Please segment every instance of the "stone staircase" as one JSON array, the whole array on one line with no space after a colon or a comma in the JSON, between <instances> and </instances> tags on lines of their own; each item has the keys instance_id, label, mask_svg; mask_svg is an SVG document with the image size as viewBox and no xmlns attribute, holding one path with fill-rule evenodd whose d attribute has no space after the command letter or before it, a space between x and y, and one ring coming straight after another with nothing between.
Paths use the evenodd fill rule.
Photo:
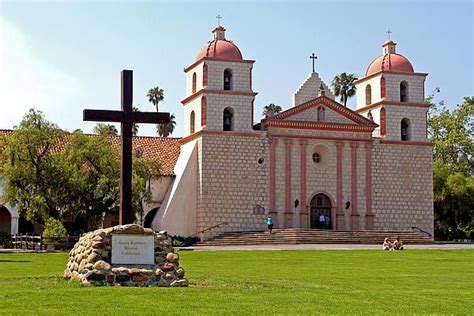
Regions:
<instances>
[{"instance_id":1,"label":"stone staircase","mask_svg":"<svg viewBox=\"0 0 474 316\"><path fill-rule=\"evenodd\" d=\"M414 231L340 231L313 229L291 228L285 229L274 229L272 235L267 231L225 232L209 240L197 243L196 246L214 246L237 245L285 244L378 244L382 244L384 239L388 237L392 242L397 235L405 244L434 244L433 240L425 234Z\"/></svg>"}]
</instances>

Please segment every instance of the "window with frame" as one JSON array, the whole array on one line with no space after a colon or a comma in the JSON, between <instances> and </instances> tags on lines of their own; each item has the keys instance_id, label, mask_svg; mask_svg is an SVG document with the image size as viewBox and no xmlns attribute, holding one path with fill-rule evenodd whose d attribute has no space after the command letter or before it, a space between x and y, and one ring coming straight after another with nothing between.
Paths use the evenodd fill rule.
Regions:
<instances>
[{"instance_id":1,"label":"window with frame","mask_svg":"<svg viewBox=\"0 0 474 316\"><path fill-rule=\"evenodd\" d=\"M195 131L195 113L193 110L190 115L190 134L193 134Z\"/></svg>"},{"instance_id":2,"label":"window with frame","mask_svg":"<svg viewBox=\"0 0 474 316\"><path fill-rule=\"evenodd\" d=\"M223 130L226 131L232 131L234 128L234 114L232 109L230 108L226 108L223 113Z\"/></svg>"},{"instance_id":3,"label":"window with frame","mask_svg":"<svg viewBox=\"0 0 474 316\"><path fill-rule=\"evenodd\" d=\"M322 122L325 121L325 108L323 106L319 106L317 110L317 120L318 122Z\"/></svg>"},{"instance_id":4,"label":"window with frame","mask_svg":"<svg viewBox=\"0 0 474 316\"><path fill-rule=\"evenodd\" d=\"M321 162L321 155L319 153L315 152L314 154L313 152L312 158L313 162L317 163Z\"/></svg>"},{"instance_id":5,"label":"window with frame","mask_svg":"<svg viewBox=\"0 0 474 316\"><path fill-rule=\"evenodd\" d=\"M408 83L406 81L402 81L400 84L400 102L408 102L408 96L409 98L408 91Z\"/></svg>"},{"instance_id":6,"label":"window with frame","mask_svg":"<svg viewBox=\"0 0 474 316\"><path fill-rule=\"evenodd\" d=\"M196 91L197 80L197 76L195 72L194 71L192 78L192 93L195 93Z\"/></svg>"},{"instance_id":7,"label":"window with frame","mask_svg":"<svg viewBox=\"0 0 474 316\"><path fill-rule=\"evenodd\" d=\"M232 90L233 87L231 86L233 85L232 78L232 70L228 68L224 70L224 87L223 85L224 90Z\"/></svg>"}]
</instances>

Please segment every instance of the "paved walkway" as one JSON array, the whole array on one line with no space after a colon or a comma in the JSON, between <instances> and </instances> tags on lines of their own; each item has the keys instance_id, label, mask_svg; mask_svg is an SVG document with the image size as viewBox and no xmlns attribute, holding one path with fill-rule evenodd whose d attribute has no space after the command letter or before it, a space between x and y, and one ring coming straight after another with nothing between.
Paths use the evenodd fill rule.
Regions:
<instances>
[{"instance_id":1,"label":"paved walkway","mask_svg":"<svg viewBox=\"0 0 474 316\"><path fill-rule=\"evenodd\" d=\"M180 251L246 251L257 251L280 250L380 250L382 245L356 244L290 244L279 244L277 245L246 245L224 246L201 246L181 248L182 247L176 247L174 248ZM405 245L406 250L454 250L465 249L474 250L474 243L468 244L457 244L452 243L448 244L410 245ZM0 249L0 254L5 253L29 253L40 252L33 250L8 249ZM59 251L47 251L50 252L61 252Z\"/></svg>"},{"instance_id":2,"label":"paved walkway","mask_svg":"<svg viewBox=\"0 0 474 316\"><path fill-rule=\"evenodd\" d=\"M224 246L201 246L191 247L183 249L178 249L183 251L187 250L202 251L220 251L243 250L263 250L261 251L270 250L380 250L382 245L354 244L298 244L294 245L284 244L279 245L246 245ZM425 249L436 250L445 250L468 249L474 250L474 244L440 244L418 245L410 245L405 245L406 250L421 250Z\"/></svg>"}]
</instances>

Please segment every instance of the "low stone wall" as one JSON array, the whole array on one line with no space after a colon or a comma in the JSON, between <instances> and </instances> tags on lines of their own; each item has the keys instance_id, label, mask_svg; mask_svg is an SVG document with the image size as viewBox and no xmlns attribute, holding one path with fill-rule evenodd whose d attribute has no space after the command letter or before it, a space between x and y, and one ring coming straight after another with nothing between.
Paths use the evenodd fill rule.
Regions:
<instances>
[{"instance_id":1,"label":"low stone wall","mask_svg":"<svg viewBox=\"0 0 474 316\"><path fill-rule=\"evenodd\" d=\"M135 286L159 286L163 287L174 286L188 286L188 281L184 277L185 270L179 266L179 256L174 252L171 239L164 234L156 233L151 229L142 227L134 224L128 225L122 225L90 232L81 237L69 254L69 258L64 274L64 278L77 281L83 284L104 285ZM112 253L112 235L140 235L145 236L154 235L154 245L155 265L115 265L111 263Z\"/></svg>"}]
</instances>

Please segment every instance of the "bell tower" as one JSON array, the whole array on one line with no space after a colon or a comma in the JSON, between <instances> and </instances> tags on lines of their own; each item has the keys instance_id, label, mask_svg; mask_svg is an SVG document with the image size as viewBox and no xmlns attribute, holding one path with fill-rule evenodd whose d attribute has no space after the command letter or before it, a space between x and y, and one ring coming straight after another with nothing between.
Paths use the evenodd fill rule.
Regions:
<instances>
[{"instance_id":1,"label":"bell tower","mask_svg":"<svg viewBox=\"0 0 474 316\"><path fill-rule=\"evenodd\" d=\"M356 82L357 94L357 105L356 112L373 120L379 127L374 132L374 136L389 141L427 142L426 119L429 106L424 101L424 84L427 74L415 72L413 67L409 60L396 52L396 43L389 39L382 46L382 55L375 59L368 67L365 76Z\"/></svg>"},{"instance_id":2,"label":"bell tower","mask_svg":"<svg viewBox=\"0 0 474 316\"><path fill-rule=\"evenodd\" d=\"M204 130L215 131L231 131L245 132L253 130L253 105L256 94L252 89L252 69L254 61L244 59L238 47L231 41L226 39L225 33L226 29L218 24L212 31L213 39L203 46L197 55L194 63L184 70L186 77L186 97L182 102L185 112L185 136Z\"/></svg>"}]
</instances>

